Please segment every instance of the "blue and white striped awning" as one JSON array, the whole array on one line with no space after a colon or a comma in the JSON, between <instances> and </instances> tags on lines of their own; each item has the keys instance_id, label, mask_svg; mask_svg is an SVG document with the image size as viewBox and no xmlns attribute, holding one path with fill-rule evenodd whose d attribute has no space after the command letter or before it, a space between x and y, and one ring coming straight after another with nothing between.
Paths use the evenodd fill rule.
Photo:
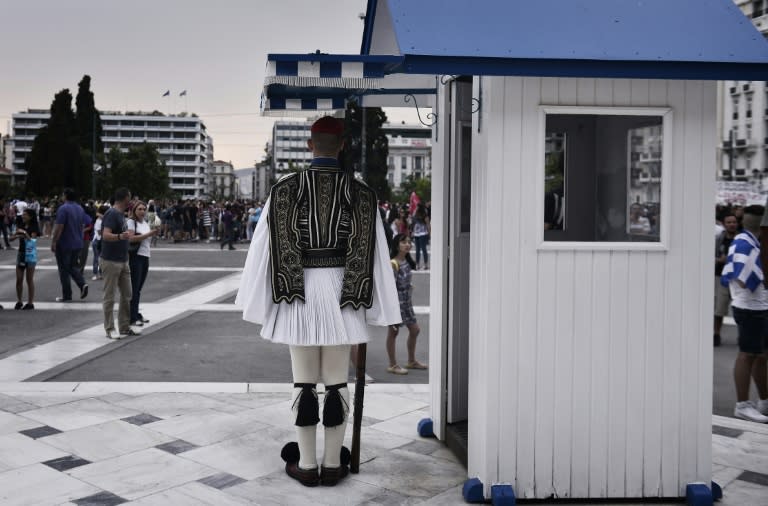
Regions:
<instances>
[{"instance_id":1,"label":"blue and white striped awning","mask_svg":"<svg viewBox=\"0 0 768 506\"><path fill-rule=\"evenodd\" d=\"M403 98L410 95L421 107L431 107L436 90L436 76L402 74L402 58L398 56L362 55L329 55L316 54L269 54L261 107L263 115L306 115L315 112L345 109L347 100L354 99L364 106L374 107L403 106L409 102Z\"/></svg>"}]
</instances>

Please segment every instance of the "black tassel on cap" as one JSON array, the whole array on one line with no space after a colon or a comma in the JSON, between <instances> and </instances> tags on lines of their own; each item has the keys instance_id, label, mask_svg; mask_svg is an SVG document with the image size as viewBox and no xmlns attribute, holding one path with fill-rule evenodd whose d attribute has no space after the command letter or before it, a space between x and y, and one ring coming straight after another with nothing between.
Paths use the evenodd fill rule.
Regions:
<instances>
[{"instance_id":1,"label":"black tassel on cap","mask_svg":"<svg viewBox=\"0 0 768 506\"><path fill-rule=\"evenodd\" d=\"M298 401L297 415L295 425L301 427L313 426L319 424L319 404L315 389L317 384L301 383L295 383L294 388L301 388L302 390L297 398L294 402L294 407Z\"/></svg>"},{"instance_id":2,"label":"black tassel on cap","mask_svg":"<svg viewBox=\"0 0 768 506\"><path fill-rule=\"evenodd\" d=\"M335 427L345 423L345 401L339 393L339 389L347 387L346 383L332 385L326 385L326 389L323 412L323 425L326 427Z\"/></svg>"}]
</instances>

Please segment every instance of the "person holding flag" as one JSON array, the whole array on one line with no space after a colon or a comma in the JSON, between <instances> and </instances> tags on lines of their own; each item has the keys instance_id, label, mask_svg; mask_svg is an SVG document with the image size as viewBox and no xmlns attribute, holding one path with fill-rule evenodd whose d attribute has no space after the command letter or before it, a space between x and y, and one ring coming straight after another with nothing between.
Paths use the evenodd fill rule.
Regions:
<instances>
[{"instance_id":1,"label":"person holding flag","mask_svg":"<svg viewBox=\"0 0 768 506\"><path fill-rule=\"evenodd\" d=\"M342 446L349 411L348 370L350 346L369 341L368 325L387 326L401 322L398 297L390 265L387 242L374 191L339 167L338 156L343 147L343 120L326 116L313 123L308 146L314 156L308 169L282 177L273 187L254 232L235 303L243 307L243 320L260 324L262 338L289 346L294 384L291 421L296 427L298 442L287 443L282 451L286 474L306 486L333 486L349 473L350 452ZM316 427L320 420L317 384L320 380L326 385L322 421L325 428L325 451L319 473L316 452ZM361 413L356 391L356 420Z\"/></svg>"},{"instance_id":2,"label":"person holding flag","mask_svg":"<svg viewBox=\"0 0 768 506\"><path fill-rule=\"evenodd\" d=\"M758 238L761 234L761 221L765 208L759 205L745 207L742 223L744 231L735 237L728 251L728 257L721 276L721 284L729 287L732 299L732 311L737 324L739 352L734 365L734 378L737 396L734 412L734 417L760 423L768 423L768 376L766 369L768 346L768 292L761 259L761 250ZM756 404L749 399L750 377L754 380L760 400Z\"/></svg>"}]
</instances>

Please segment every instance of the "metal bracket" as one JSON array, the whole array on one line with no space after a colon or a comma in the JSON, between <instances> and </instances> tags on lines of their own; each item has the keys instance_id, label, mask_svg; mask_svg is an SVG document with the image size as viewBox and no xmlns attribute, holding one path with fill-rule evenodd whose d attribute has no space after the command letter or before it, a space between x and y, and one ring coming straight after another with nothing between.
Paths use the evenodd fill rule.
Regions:
<instances>
[{"instance_id":1,"label":"metal bracket","mask_svg":"<svg viewBox=\"0 0 768 506\"><path fill-rule=\"evenodd\" d=\"M413 94L406 94L404 97L404 103L410 103L412 99L416 109L417 115L420 123L427 127L431 127L437 124L438 117L436 113L429 112L426 116L427 120L432 121L431 123L427 123L421 118L417 103L416 98Z\"/></svg>"}]
</instances>

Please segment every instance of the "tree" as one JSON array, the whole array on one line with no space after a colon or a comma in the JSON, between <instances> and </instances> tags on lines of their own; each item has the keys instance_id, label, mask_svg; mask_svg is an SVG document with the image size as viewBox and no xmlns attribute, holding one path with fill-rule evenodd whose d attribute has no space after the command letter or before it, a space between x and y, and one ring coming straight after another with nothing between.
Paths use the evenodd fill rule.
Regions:
<instances>
[{"instance_id":1,"label":"tree","mask_svg":"<svg viewBox=\"0 0 768 506\"><path fill-rule=\"evenodd\" d=\"M119 187L128 187L133 194L145 199L166 197L172 194L169 184L168 170L164 162L160 159L156 145L144 143L131 148L126 154L116 148L111 148L108 157L107 189L111 195Z\"/></svg>"},{"instance_id":2,"label":"tree","mask_svg":"<svg viewBox=\"0 0 768 506\"><path fill-rule=\"evenodd\" d=\"M431 201L431 178L416 178L412 175L408 175L401 184L398 193L397 201L408 202L411 192L415 192L423 202Z\"/></svg>"},{"instance_id":3,"label":"tree","mask_svg":"<svg viewBox=\"0 0 768 506\"><path fill-rule=\"evenodd\" d=\"M363 179L376 193L380 200L389 200L391 196L391 190L387 178L388 140L382 128L387 119L386 115L381 108L361 108L355 101L348 101L345 117L345 147L342 157L343 166L363 173ZM366 167L362 168L362 116L364 110L366 115Z\"/></svg>"},{"instance_id":4,"label":"tree","mask_svg":"<svg viewBox=\"0 0 768 506\"><path fill-rule=\"evenodd\" d=\"M40 195L58 191L65 187L72 187L80 191L90 188L90 173L86 177L82 169L82 160L79 146L77 128L72 107L72 96L68 89L64 89L55 95L51 108L51 115L46 126L41 128L33 142L33 147L25 162L27 172L26 191Z\"/></svg>"}]
</instances>

